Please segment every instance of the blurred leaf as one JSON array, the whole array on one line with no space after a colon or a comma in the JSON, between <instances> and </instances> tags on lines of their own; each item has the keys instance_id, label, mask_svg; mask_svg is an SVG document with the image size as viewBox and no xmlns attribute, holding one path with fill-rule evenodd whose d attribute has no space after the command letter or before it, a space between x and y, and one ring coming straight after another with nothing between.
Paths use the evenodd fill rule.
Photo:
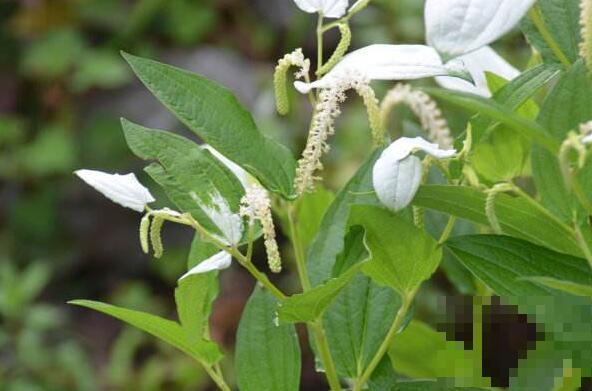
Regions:
<instances>
[{"instance_id":1,"label":"blurred leaf","mask_svg":"<svg viewBox=\"0 0 592 391\"><path fill-rule=\"evenodd\" d=\"M442 251L432 237L397 215L379 207L356 205L352 207L349 222L351 226L361 225L365 230L364 242L370 254L370 261L364 264L363 271L379 284L389 286L404 295L416 290L422 282L430 277L437 268L442 256Z\"/></svg>"},{"instance_id":2,"label":"blurred leaf","mask_svg":"<svg viewBox=\"0 0 592 391\"><path fill-rule=\"evenodd\" d=\"M237 333L235 358L237 373L237 382L241 391L259 391L263 390L276 391L295 391L299 389L301 368L301 359L299 343L294 325L286 324L278 326L276 317L277 299L260 287L256 287L253 292L243 312Z\"/></svg>"},{"instance_id":3,"label":"blurred leaf","mask_svg":"<svg viewBox=\"0 0 592 391\"><path fill-rule=\"evenodd\" d=\"M551 288L569 293L577 296L592 297L592 284L585 285L572 282L573 281L565 281L550 277L544 277L535 276L531 277L527 277L523 278L523 280L532 282Z\"/></svg>"},{"instance_id":4,"label":"blurred leaf","mask_svg":"<svg viewBox=\"0 0 592 391\"><path fill-rule=\"evenodd\" d=\"M59 127L49 127L42 130L35 140L19 150L17 156L19 165L27 174L35 176L42 176L54 174L61 174L71 172L76 164L77 158L76 147L71 134Z\"/></svg>"},{"instance_id":5,"label":"blurred leaf","mask_svg":"<svg viewBox=\"0 0 592 391\"><path fill-rule=\"evenodd\" d=\"M532 277L548 277L584 285L592 285L592 271L584 259L558 253L522 240L506 236L486 235L472 235L456 237L448 240L445 244L461 262L497 294L509 296L541 296L558 294L558 292L526 279Z\"/></svg>"},{"instance_id":6,"label":"blurred leaf","mask_svg":"<svg viewBox=\"0 0 592 391\"><path fill-rule=\"evenodd\" d=\"M437 381L402 381L397 383L390 391L485 391L486 389L477 388L469 387L453 387L449 386L444 383Z\"/></svg>"},{"instance_id":7,"label":"blurred leaf","mask_svg":"<svg viewBox=\"0 0 592 391\"><path fill-rule=\"evenodd\" d=\"M570 231L563 225L547 215L524 199L503 194L496 196L495 211L502 229L506 234L515 236L538 244L547 246L555 250L578 256L582 255L581 249ZM469 187L457 186L427 185L421 187L414 200L414 205L432 209L483 225L489 225L485 210L486 195L482 191Z\"/></svg>"},{"instance_id":8,"label":"blurred leaf","mask_svg":"<svg viewBox=\"0 0 592 391\"><path fill-rule=\"evenodd\" d=\"M166 18L166 30L171 38L175 41L183 45L189 45L194 44L202 40L217 24L219 16L217 12L202 2L197 3L190 0L168 0L165 14Z\"/></svg>"},{"instance_id":9,"label":"blurred leaf","mask_svg":"<svg viewBox=\"0 0 592 391\"><path fill-rule=\"evenodd\" d=\"M258 130L252 117L228 90L216 83L196 74L154 61L123 54L136 74L153 94L186 125L206 142L228 158L242 167L256 177L268 190L278 193L289 200L295 198L293 185L296 163L289 150L282 145L266 137Z\"/></svg>"},{"instance_id":10,"label":"blurred leaf","mask_svg":"<svg viewBox=\"0 0 592 391\"><path fill-rule=\"evenodd\" d=\"M64 75L71 70L79 58L85 45L83 38L78 31L67 29L61 29L50 32L42 39L33 42L25 51L22 61L22 69L24 74L28 76L45 78L46 79L54 79Z\"/></svg>"},{"instance_id":11,"label":"blurred leaf","mask_svg":"<svg viewBox=\"0 0 592 391\"><path fill-rule=\"evenodd\" d=\"M94 87L109 89L117 88L128 82L131 76L127 68L121 62L119 57L116 53L105 50L86 50L78 61L77 68L71 80L71 86L75 92L81 92Z\"/></svg>"},{"instance_id":12,"label":"blurred leaf","mask_svg":"<svg viewBox=\"0 0 592 391\"><path fill-rule=\"evenodd\" d=\"M114 306L104 303L87 300L74 300L67 303L86 307L107 314L144 331L158 338L182 351L200 362L212 365L221 359L222 355L215 343L191 344L188 340L184 329L178 323L150 314Z\"/></svg>"}]
</instances>

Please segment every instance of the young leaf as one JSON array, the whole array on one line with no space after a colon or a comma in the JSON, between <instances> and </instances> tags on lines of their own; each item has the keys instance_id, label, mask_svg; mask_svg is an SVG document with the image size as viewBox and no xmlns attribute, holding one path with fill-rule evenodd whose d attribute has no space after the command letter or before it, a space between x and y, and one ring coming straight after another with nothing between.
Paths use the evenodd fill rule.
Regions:
<instances>
[{"instance_id":1,"label":"young leaf","mask_svg":"<svg viewBox=\"0 0 592 391\"><path fill-rule=\"evenodd\" d=\"M491 100L472 94L435 88L422 88L426 93L464 109L473 114L479 113L492 119L500 122L522 135L526 138L539 144L550 151L554 152L558 151L560 144L547 133L546 129L541 126L537 123L529 120L520 115L515 113L510 109L503 105Z\"/></svg>"},{"instance_id":2,"label":"young leaf","mask_svg":"<svg viewBox=\"0 0 592 391\"><path fill-rule=\"evenodd\" d=\"M496 214L503 232L558 251L582 257L582 252L576 240L570 231L562 224L533 206L527 201L521 198L512 197L505 194L500 194L496 197L495 206ZM427 185L421 187L414 200L414 205L439 211L468 220L475 223L485 225L489 224L485 211L486 195L478 189L460 186Z\"/></svg>"},{"instance_id":3,"label":"young leaf","mask_svg":"<svg viewBox=\"0 0 592 391\"><path fill-rule=\"evenodd\" d=\"M68 303L71 304L82 306L104 313L127 323L154 336L184 352L198 361L210 365L216 364L222 357L222 354L215 343L204 341L195 345L187 340L185 331L178 323L150 314L138 311L123 308L99 302L87 300L73 300Z\"/></svg>"},{"instance_id":4,"label":"young leaf","mask_svg":"<svg viewBox=\"0 0 592 391\"><path fill-rule=\"evenodd\" d=\"M352 207L349 222L351 226L360 225L365 229L364 242L370 254L370 261L363 266L363 271L378 283L392 288L404 295L409 293L418 288L423 281L429 278L436 269L442 257L442 251L433 238L404 219L382 208L371 206L356 205Z\"/></svg>"},{"instance_id":5,"label":"young leaf","mask_svg":"<svg viewBox=\"0 0 592 391\"><path fill-rule=\"evenodd\" d=\"M381 205L374 193L372 182L372 167L382 151L376 150L343 189L339 193L323 217L319 231L311 245L308 253L307 264L312 285L316 286L331 277L337 256L344 250L344 237L347 232L347 221L351 205L358 204Z\"/></svg>"},{"instance_id":6,"label":"young leaf","mask_svg":"<svg viewBox=\"0 0 592 391\"><path fill-rule=\"evenodd\" d=\"M243 312L237 333L235 360L237 367L237 380L240 391L259 391L263 390L276 391L298 391L300 382L301 362L300 349L294 325L289 324L277 325L276 311L278 300L261 288L256 286Z\"/></svg>"},{"instance_id":7,"label":"young leaf","mask_svg":"<svg viewBox=\"0 0 592 391\"><path fill-rule=\"evenodd\" d=\"M199 75L154 61L123 53L124 57L138 77L155 96L192 131L225 156L255 176L269 190L275 192L288 199L292 199L296 197L293 185L296 163L289 150L280 144L264 136L258 129L252 117L226 88Z\"/></svg>"},{"instance_id":8,"label":"young leaf","mask_svg":"<svg viewBox=\"0 0 592 391\"><path fill-rule=\"evenodd\" d=\"M400 296L389 287L379 286L364 274L357 274L351 281L338 295L323 315L323 323L331 351L338 373L344 377L355 378L359 376L374 356L387 333L389 328L400 305ZM352 227L344 240L345 246L343 251L338 257L333 270L333 276L338 276L345 270L359 264L368 258L368 252L363 242L364 230L360 227Z\"/></svg>"},{"instance_id":9,"label":"young leaf","mask_svg":"<svg viewBox=\"0 0 592 391\"><path fill-rule=\"evenodd\" d=\"M490 287L496 294L511 296L541 296L559 294L555 290L528 280L532 277L548 277L582 285L592 285L592 271L584 259L558 253L522 240L506 236L486 235L471 235L452 238L445 243L448 249L478 278Z\"/></svg>"},{"instance_id":10,"label":"young leaf","mask_svg":"<svg viewBox=\"0 0 592 391\"><path fill-rule=\"evenodd\" d=\"M317 320L331 303L337 295L351 280L360 270L363 265L363 261L350 268L338 277L330 279L326 282L302 294L296 294L291 296L280 304L278 310L279 320L283 322L311 322Z\"/></svg>"}]
</instances>

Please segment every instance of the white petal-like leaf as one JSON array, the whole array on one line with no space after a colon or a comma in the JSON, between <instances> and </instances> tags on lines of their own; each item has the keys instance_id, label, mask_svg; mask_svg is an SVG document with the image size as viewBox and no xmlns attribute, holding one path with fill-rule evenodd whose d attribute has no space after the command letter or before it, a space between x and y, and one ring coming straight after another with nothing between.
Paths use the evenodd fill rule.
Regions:
<instances>
[{"instance_id":1,"label":"white petal-like leaf","mask_svg":"<svg viewBox=\"0 0 592 391\"><path fill-rule=\"evenodd\" d=\"M231 171L234 173L237 178L241 183L245 189L249 186L249 174L245 170L235 163L227 158L215 149L206 143L202 148L207 150L211 153Z\"/></svg>"},{"instance_id":2,"label":"white petal-like leaf","mask_svg":"<svg viewBox=\"0 0 592 391\"><path fill-rule=\"evenodd\" d=\"M222 270L230 267L232 259L231 255L224 251L221 251L209 258L200 263L183 275L179 280L181 280L191 275L197 274L204 273L217 270Z\"/></svg>"},{"instance_id":3,"label":"white petal-like leaf","mask_svg":"<svg viewBox=\"0 0 592 391\"><path fill-rule=\"evenodd\" d=\"M445 66L436 50L428 46L422 45L397 45L375 44L354 51L348 54L324 77L312 83L295 82L295 87L302 93L307 93L312 88L330 88L336 81L346 76L348 72L359 72L371 80L410 80L443 75L456 75L461 76L463 72L456 65L453 67Z\"/></svg>"},{"instance_id":4,"label":"white petal-like leaf","mask_svg":"<svg viewBox=\"0 0 592 391\"><path fill-rule=\"evenodd\" d=\"M536 0L427 0L425 7L425 18L427 43L449 59L476 50L493 42L508 32L517 25L534 3Z\"/></svg>"},{"instance_id":5,"label":"white petal-like leaf","mask_svg":"<svg viewBox=\"0 0 592 391\"><path fill-rule=\"evenodd\" d=\"M436 77L436 81L442 86L449 89L467 92L487 97L491 96L486 79L485 72L490 72L509 80L516 78L521 73L490 48L487 46L465 55L455 58L453 62L462 62L473 78L475 85L459 78L444 76Z\"/></svg>"},{"instance_id":6,"label":"white petal-like leaf","mask_svg":"<svg viewBox=\"0 0 592 391\"><path fill-rule=\"evenodd\" d=\"M239 243L242 237L243 231L243 223L240 215L232 212L228 203L219 192L210 193L210 200L202 200L194 193L191 194L192 198L198 203L199 207L203 210L220 231L223 235L218 239L229 245L235 245Z\"/></svg>"},{"instance_id":7,"label":"white petal-like leaf","mask_svg":"<svg viewBox=\"0 0 592 391\"><path fill-rule=\"evenodd\" d=\"M456 154L456 150L443 150L436 144L432 144L420 137L412 138L399 138L383 151L373 168L373 186L380 201L392 211L398 211L404 209L413 199L419 187L422 177L422 167L420 159L414 156L410 156L413 151L420 150L430 155L440 159L452 157Z\"/></svg>"},{"instance_id":8,"label":"white petal-like leaf","mask_svg":"<svg viewBox=\"0 0 592 391\"><path fill-rule=\"evenodd\" d=\"M94 170L82 169L76 171L75 174L88 184L114 202L131 209L141 212L145 209L146 205L155 201L148 189L141 184L133 173L124 175L112 174Z\"/></svg>"},{"instance_id":9,"label":"white petal-like leaf","mask_svg":"<svg viewBox=\"0 0 592 391\"><path fill-rule=\"evenodd\" d=\"M393 160L391 156L383 156L377 160L373 169L373 185L379 200L389 209L395 212L402 210L411 203L421 183L422 175L422 165L420 159L415 156L409 156L402 160Z\"/></svg>"},{"instance_id":10,"label":"white petal-like leaf","mask_svg":"<svg viewBox=\"0 0 592 391\"><path fill-rule=\"evenodd\" d=\"M324 14L322 15L328 18L339 18L344 15L348 6L348 0L294 0L297 6L302 10L309 13L314 13L318 12Z\"/></svg>"}]
</instances>

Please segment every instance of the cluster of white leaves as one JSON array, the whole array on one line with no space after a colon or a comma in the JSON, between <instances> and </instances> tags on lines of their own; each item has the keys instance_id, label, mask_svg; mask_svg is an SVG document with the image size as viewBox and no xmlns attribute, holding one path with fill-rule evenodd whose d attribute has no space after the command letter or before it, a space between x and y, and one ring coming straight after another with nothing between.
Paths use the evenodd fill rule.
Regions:
<instances>
[{"instance_id":1,"label":"cluster of white leaves","mask_svg":"<svg viewBox=\"0 0 592 391\"><path fill-rule=\"evenodd\" d=\"M437 144L433 144L420 137L412 138L403 137L395 141L383 151L373 168L373 186L380 201L392 211L397 212L408 206L413 199L421 183L423 171L420 159L412 154L416 151L422 151L438 159L445 159L453 157L457 151L453 149L441 149Z\"/></svg>"},{"instance_id":2,"label":"cluster of white leaves","mask_svg":"<svg viewBox=\"0 0 592 391\"><path fill-rule=\"evenodd\" d=\"M312 88L327 88L347 69L354 69L364 73L370 80L406 80L433 77L444 87L486 96L491 96L484 73L488 71L508 79L514 78L520 73L488 46L515 27L536 0L427 0L425 5L426 45L373 45L351 52L324 77L308 85L299 84L295 87L303 93ZM473 84L466 80L472 80Z\"/></svg>"},{"instance_id":3,"label":"cluster of white leaves","mask_svg":"<svg viewBox=\"0 0 592 391\"><path fill-rule=\"evenodd\" d=\"M247 190L241 201L240 214L248 219L250 224L260 221L262 229L269 267L272 272L277 273L281 272L281 259L278 246L276 239L276 235L271 210L271 201L268 192L259 185L251 185Z\"/></svg>"}]
</instances>

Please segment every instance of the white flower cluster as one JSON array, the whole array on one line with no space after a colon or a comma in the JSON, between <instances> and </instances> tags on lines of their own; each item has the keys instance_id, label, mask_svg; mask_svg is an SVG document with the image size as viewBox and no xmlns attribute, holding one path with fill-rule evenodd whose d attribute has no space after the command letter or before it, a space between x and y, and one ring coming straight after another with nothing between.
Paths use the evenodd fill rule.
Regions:
<instances>
[{"instance_id":1,"label":"white flower cluster","mask_svg":"<svg viewBox=\"0 0 592 391\"><path fill-rule=\"evenodd\" d=\"M452 147L453 141L449 127L435 101L428 95L421 91L413 89L410 85L401 83L397 85L387 93L383 100L381 105L382 127L386 128L388 117L393 108L401 104L407 105L419 119L423 128L428 132L428 139L433 142L437 143L441 148L448 149Z\"/></svg>"},{"instance_id":2,"label":"white flower cluster","mask_svg":"<svg viewBox=\"0 0 592 391\"><path fill-rule=\"evenodd\" d=\"M580 56L586 60L587 65L591 70L592 66L590 62L592 57L592 53L590 52L592 49L592 5L592 1L588 0L581 0L580 7L580 11L581 19L580 17L581 34L582 40L579 47L580 51Z\"/></svg>"},{"instance_id":3,"label":"white flower cluster","mask_svg":"<svg viewBox=\"0 0 592 391\"><path fill-rule=\"evenodd\" d=\"M277 68L281 68L293 66L297 67L298 71L293 75L297 79L303 78L309 73L310 69L310 60L305 58L301 48L297 48L292 52L287 54L281 59L278 62Z\"/></svg>"},{"instance_id":4,"label":"white flower cluster","mask_svg":"<svg viewBox=\"0 0 592 391\"><path fill-rule=\"evenodd\" d=\"M248 218L251 224L258 220L261 223L266 251L270 270L275 273L281 272L281 259L276 239L276 234L271 212L271 202L267 191L258 185L251 185L246 190L246 192L241 201L240 215Z\"/></svg>"},{"instance_id":5,"label":"white flower cluster","mask_svg":"<svg viewBox=\"0 0 592 391\"><path fill-rule=\"evenodd\" d=\"M362 97L369 112L371 126L373 122L377 125L380 121L378 102L372 89L369 84L370 80L361 73L356 71L347 71L334 81L330 88L322 89L319 94L319 100L315 108L311 126L306 145L296 171L295 188L298 194L314 190L314 181L320 178L315 177L315 171L323 169L321 161L323 154L328 152L330 148L326 141L335 131L334 125L337 117L341 114L340 106L345 100L347 91L353 89Z\"/></svg>"}]
</instances>

